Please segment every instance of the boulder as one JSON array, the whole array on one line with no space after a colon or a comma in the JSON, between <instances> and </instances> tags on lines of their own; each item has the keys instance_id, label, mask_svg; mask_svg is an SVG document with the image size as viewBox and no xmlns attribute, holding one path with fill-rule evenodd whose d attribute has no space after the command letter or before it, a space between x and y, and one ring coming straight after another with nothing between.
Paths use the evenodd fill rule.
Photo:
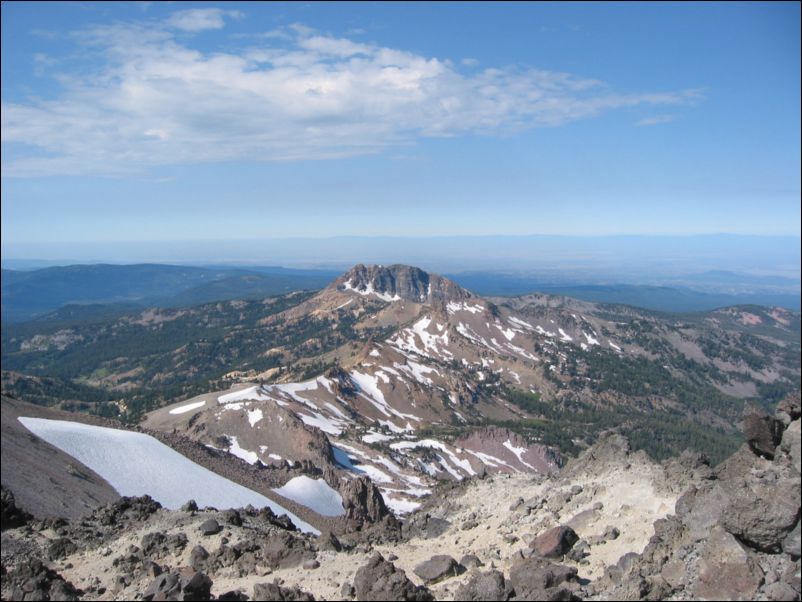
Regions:
<instances>
[{"instance_id":1,"label":"boulder","mask_svg":"<svg viewBox=\"0 0 802 602\"><path fill-rule=\"evenodd\" d=\"M210 518L205 521L200 525L199 529L202 535L206 536L210 536L219 533L222 529L222 528L216 519Z\"/></svg>"},{"instance_id":2,"label":"boulder","mask_svg":"<svg viewBox=\"0 0 802 602\"><path fill-rule=\"evenodd\" d=\"M791 393L778 403L776 410L777 416L787 424L802 417L802 405L800 402L800 394L798 390L797 392Z\"/></svg>"},{"instance_id":3,"label":"boulder","mask_svg":"<svg viewBox=\"0 0 802 602\"><path fill-rule=\"evenodd\" d=\"M702 551L698 567L699 577L694 592L696 598L711 600L753 600L763 580L763 574L754 556L731 535L719 527L714 527Z\"/></svg>"},{"instance_id":4,"label":"boulder","mask_svg":"<svg viewBox=\"0 0 802 602\"><path fill-rule=\"evenodd\" d=\"M748 475L727 485L731 500L721 515L720 523L727 531L754 548L768 552L777 552L781 550L783 541L796 524L799 517L802 481L792 468L766 462L767 466L762 469L754 470Z\"/></svg>"},{"instance_id":5,"label":"boulder","mask_svg":"<svg viewBox=\"0 0 802 602\"><path fill-rule=\"evenodd\" d=\"M253 589L253 599L264 601L314 601L315 599L312 595L302 590L296 586L291 588L283 587L275 583L256 583Z\"/></svg>"},{"instance_id":6,"label":"boulder","mask_svg":"<svg viewBox=\"0 0 802 602\"><path fill-rule=\"evenodd\" d=\"M141 545L143 555L149 557L162 557L179 553L186 547L188 540L184 533L179 533L167 535L161 532L157 531L142 536Z\"/></svg>"},{"instance_id":7,"label":"boulder","mask_svg":"<svg viewBox=\"0 0 802 602\"><path fill-rule=\"evenodd\" d=\"M190 553L190 557L189 562L190 566L197 570L199 570L203 567L205 562L210 556L208 551L204 547L200 545L195 545L192 549Z\"/></svg>"},{"instance_id":8,"label":"boulder","mask_svg":"<svg viewBox=\"0 0 802 602\"><path fill-rule=\"evenodd\" d=\"M484 563L474 554L466 554L460 559L459 564L468 569L479 567L483 566Z\"/></svg>"},{"instance_id":9,"label":"boulder","mask_svg":"<svg viewBox=\"0 0 802 602\"><path fill-rule=\"evenodd\" d=\"M436 538L444 534L451 527L451 523L445 519L433 516L427 513L415 513L408 520L404 522L402 527L404 534L408 537L420 537L428 539Z\"/></svg>"},{"instance_id":10,"label":"boulder","mask_svg":"<svg viewBox=\"0 0 802 602\"><path fill-rule=\"evenodd\" d=\"M189 567L185 567L179 571L179 581L184 600L211 600L211 594L212 580L205 574Z\"/></svg>"},{"instance_id":11,"label":"boulder","mask_svg":"<svg viewBox=\"0 0 802 602\"><path fill-rule=\"evenodd\" d=\"M575 593L578 589L577 572L576 568L555 564L543 558L533 557L518 561L510 570L510 583L517 599L528 600L571 600L578 599Z\"/></svg>"},{"instance_id":12,"label":"boulder","mask_svg":"<svg viewBox=\"0 0 802 602\"><path fill-rule=\"evenodd\" d=\"M198 511L198 507L196 501L191 499L181 506L181 511L193 513Z\"/></svg>"},{"instance_id":13,"label":"boulder","mask_svg":"<svg viewBox=\"0 0 802 602\"><path fill-rule=\"evenodd\" d=\"M744 417L744 423L743 428L746 441L754 453L766 457L770 459L774 457L775 450L781 439L784 425L780 420L770 416L752 411Z\"/></svg>"},{"instance_id":14,"label":"boulder","mask_svg":"<svg viewBox=\"0 0 802 602\"><path fill-rule=\"evenodd\" d=\"M446 555L436 555L428 560L418 564L413 569L414 573L419 577L427 584L431 584L436 583L450 577L458 575L460 571L460 566L453 557Z\"/></svg>"},{"instance_id":15,"label":"boulder","mask_svg":"<svg viewBox=\"0 0 802 602\"><path fill-rule=\"evenodd\" d=\"M473 574L469 580L458 588L455 596L455 600L474 601L505 601L509 599L512 594L512 589L505 581L504 575L500 571L494 570L486 572Z\"/></svg>"},{"instance_id":16,"label":"boulder","mask_svg":"<svg viewBox=\"0 0 802 602\"><path fill-rule=\"evenodd\" d=\"M234 526L242 526L242 519L240 513L235 509L228 509L223 512L223 519L226 524Z\"/></svg>"},{"instance_id":17,"label":"boulder","mask_svg":"<svg viewBox=\"0 0 802 602\"><path fill-rule=\"evenodd\" d=\"M559 526L550 529L540 534L531 542L530 546L538 555L548 558L559 558L566 554L578 540L579 538L575 531L571 527L565 526Z\"/></svg>"},{"instance_id":18,"label":"boulder","mask_svg":"<svg viewBox=\"0 0 802 602\"><path fill-rule=\"evenodd\" d=\"M77 551L77 545L70 539L65 537L61 537L53 540L47 547L47 558L52 561L63 558Z\"/></svg>"},{"instance_id":19,"label":"boulder","mask_svg":"<svg viewBox=\"0 0 802 602\"><path fill-rule=\"evenodd\" d=\"M394 601L398 600L419 601L435 600L430 592L425 586L415 586L407 577L404 571L396 568L392 563L386 561L379 553L375 553L366 564L357 570L354 581L357 599L361 601Z\"/></svg>"}]
</instances>

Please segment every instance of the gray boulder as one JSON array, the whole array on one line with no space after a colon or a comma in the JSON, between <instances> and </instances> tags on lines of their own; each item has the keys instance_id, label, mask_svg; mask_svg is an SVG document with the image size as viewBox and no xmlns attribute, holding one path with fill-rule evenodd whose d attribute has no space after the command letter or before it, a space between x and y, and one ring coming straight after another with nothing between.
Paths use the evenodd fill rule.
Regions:
<instances>
[{"instance_id":1,"label":"gray boulder","mask_svg":"<svg viewBox=\"0 0 802 602\"><path fill-rule=\"evenodd\" d=\"M276 583L258 583L254 585L253 596L253 600L272 601L285 601L312 602L316 599L312 595L296 587L289 588L280 586Z\"/></svg>"},{"instance_id":2,"label":"gray boulder","mask_svg":"<svg viewBox=\"0 0 802 602\"><path fill-rule=\"evenodd\" d=\"M460 572L461 567L452 556L445 555L436 555L414 567L413 572L427 584L431 584L436 583L450 577L457 576Z\"/></svg>"},{"instance_id":3,"label":"gray boulder","mask_svg":"<svg viewBox=\"0 0 802 602\"><path fill-rule=\"evenodd\" d=\"M774 457L775 450L781 439L784 426L780 420L761 413L757 413L753 410L744 417L744 434L747 442L752 450L756 453L770 459Z\"/></svg>"},{"instance_id":4,"label":"gray boulder","mask_svg":"<svg viewBox=\"0 0 802 602\"><path fill-rule=\"evenodd\" d=\"M555 564L543 558L533 557L519 561L510 569L510 583L517 599L530 600L571 600L578 599L576 593L579 589L579 584L577 580L577 570L572 567Z\"/></svg>"},{"instance_id":5,"label":"gray boulder","mask_svg":"<svg viewBox=\"0 0 802 602\"><path fill-rule=\"evenodd\" d=\"M487 572L473 574L469 580L457 589L455 597L456 600L473 601L506 601L512 596L512 589L506 582L503 573L496 570L492 570Z\"/></svg>"},{"instance_id":6,"label":"gray boulder","mask_svg":"<svg viewBox=\"0 0 802 602\"><path fill-rule=\"evenodd\" d=\"M212 581L207 575L186 566L177 573L173 572L159 575L149 585L142 596L144 600L210 600Z\"/></svg>"},{"instance_id":7,"label":"gray boulder","mask_svg":"<svg viewBox=\"0 0 802 602\"><path fill-rule=\"evenodd\" d=\"M216 519L210 518L205 521L200 525L199 529L202 535L207 536L214 535L220 532L222 528Z\"/></svg>"},{"instance_id":8,"label":"gray boulder","mask_svg":"<svg viewBox=\"0 0 802 602\"><path fill-rule=\"evenodd\" d=\"M354 580L354 585L357 599L361 601L395 601L399 600L418 601L424 601L435 600L430 592L425 586L416 586L409 580L404 571L397 568L391 563L386 561L380 553L375 553L366 564L357 570Z\"/></svg>"},{"instance_id":9,"label":"gray boulder","mask_svg":"<svg viewBox=\"0 0 802 602\"><path fill-rule=\"evenodd\" d=\"M769 552L777 552L781 550L783 541L796 524L799 516L802 480L790 467L769 463L765 463L769 465L760 470L754 471L728 485L730 501L721 516L720 523L728 532L757 549Z\"/></svg>"}]
</instances>

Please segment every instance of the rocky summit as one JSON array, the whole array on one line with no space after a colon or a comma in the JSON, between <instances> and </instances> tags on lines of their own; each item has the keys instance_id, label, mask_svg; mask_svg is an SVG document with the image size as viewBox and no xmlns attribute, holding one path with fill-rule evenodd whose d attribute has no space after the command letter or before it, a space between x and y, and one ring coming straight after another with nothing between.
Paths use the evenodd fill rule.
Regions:
<instances>
[{"instance_id":1,"label":"rocky summit","mask_svg":"<svg viewBox=\"0 0 802 602\"><path fill-rule=\"evenodd\" d=\"M419 303L450 302L457 302L472 298L472 294L452 281L439 275L428 273L416 267L396 264L389 266L373 265L367 266L358 264L337 279L331 286L341 291L352 291L365 296L371 295L383 300L390 301L406 300Z\"/></svg>"}]
</instances>

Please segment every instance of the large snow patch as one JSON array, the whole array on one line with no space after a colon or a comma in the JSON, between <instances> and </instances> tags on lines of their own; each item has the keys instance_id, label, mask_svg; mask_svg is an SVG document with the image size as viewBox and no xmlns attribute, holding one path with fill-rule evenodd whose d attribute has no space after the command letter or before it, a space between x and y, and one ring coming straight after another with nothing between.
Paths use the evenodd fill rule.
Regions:
<instances>
[{"instance_id":1,"label":"large snow patch","mask_svg":"<svg viewBox=\"0 0 802 602\"><path fill-rule=\"evenodd\" d=\"M122 430L65 421L26 417L20 417L19 421L34 434L80 461L103 477L122 496L137 496L148 494L167 508L176 509L190 499L194 499L200 507L237 508L250 504L256 507L268 507L278 515L287 514L298 528L305 532L319 534L318 530L266 497L225 478L193 462L149 435Z\"/></svg>"}]
</instances>

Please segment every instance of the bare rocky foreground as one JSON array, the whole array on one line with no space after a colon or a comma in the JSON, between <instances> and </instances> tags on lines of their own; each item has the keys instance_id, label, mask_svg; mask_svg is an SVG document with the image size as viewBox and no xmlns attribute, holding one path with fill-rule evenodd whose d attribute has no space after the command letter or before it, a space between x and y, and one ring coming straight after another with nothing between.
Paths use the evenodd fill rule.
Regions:
<instances>
[{"instance_id":1,"label":"bare rocky foreground","mask_svg":"<svg viewBox=\"0 0 802 602\"><path fill-rule=\"evenodd\" d=\"M750 415L743 420L748 443L718 467L711 468L700 455L687 453L658 465L641 452L633 453L624 437L611 432L551 476L501 473L438 486L420 509L399 522L388 515L379 518L370 508L381 502L357 491L349 528L315 537L297 532L289 521L266 510L197 509L191 503L179 510L167 511L148 498L123 498L80 519L32 519L4 489L2 504L2 599L170 600L235 599L288 600L323 599L396 600L739 599L792 600L800 598L800 408L798 395L782 401L775 416Z\"/></svg>"}]
</instances>

